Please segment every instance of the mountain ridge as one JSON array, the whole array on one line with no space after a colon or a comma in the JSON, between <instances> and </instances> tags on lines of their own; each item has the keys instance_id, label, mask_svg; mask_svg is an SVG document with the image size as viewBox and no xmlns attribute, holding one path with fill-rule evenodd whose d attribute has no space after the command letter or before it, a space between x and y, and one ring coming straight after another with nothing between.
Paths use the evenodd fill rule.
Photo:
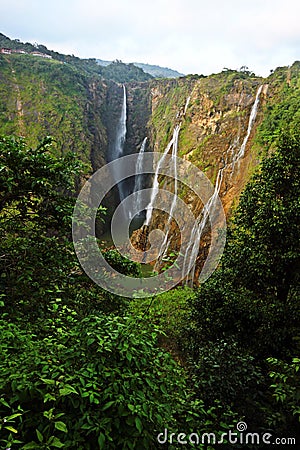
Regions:
<instances>
[{"instance_id":1,"label":"mountain ridge","mask_svg":"<svg viewBox=\"0 0 300 450\"><path fill-rule=\"evenodd\" d=\"M112 61L107 61L95 58L80 58L74 55L68 55L51 50L49 50L44 44L33 44L28 42L24 43L17 39L12 39L0 32L0 48L15 50L17 50L31 54L41 52L40 56L44 55L65 63L67 63L87 72L100 75L107 79L111 79L118 82L139 81L145 81L151 78L149 76L156 78L176 78L184 75L175 70L163 67L141 63L124 63L120 60ZM116 75L117 64L119 65ZM122 70L124 73L124 77L122 77Z\"/></svg>"},{"instance_id":2,"label":"mountain ridge","mask_svg":"<svg viewBox=\"0 0 300 450\"><path fill-rule=\"evenodd\" d=\"M132 62L134 63L129 63L127 64L132 64L140 68L145 72L149 74L155 78L177 78L185 76L185 74L181 73L176 70L166 67L161 67L163 66L148 64L149 63ZM109 66L113 61L104 60L100 59L97 59L98 64L105 67Z\"/></svg>"}]
</instances>

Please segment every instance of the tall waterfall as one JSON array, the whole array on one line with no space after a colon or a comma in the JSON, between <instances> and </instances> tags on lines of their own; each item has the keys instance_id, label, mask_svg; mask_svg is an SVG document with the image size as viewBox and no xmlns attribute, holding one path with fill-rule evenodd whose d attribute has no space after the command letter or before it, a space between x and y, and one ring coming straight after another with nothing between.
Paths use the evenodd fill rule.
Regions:
<instances>
[{"instance_id":1,"label":"tall waterfall","mask_svg":"<svg viewBox=\"0 0 300 450\"><path fill-rule=\"evenodd\" d=\"M146 209L146 219L144 225L149 226L151 220L154 207L154 203L157 195L159 191L159 184L158 180L160 169L165 159L173 144L174 140L174 132L171 140L164 151L157 164L156 170L154 176L153 186L152 187L150 200L149 204Z\"/></svg>"},{"instance_id":2,"label":"tall waterfall","mask_svg":"<svg viewBox=\"0 0 300 450\"><path fill-rule=\"evenodd\" d=\"M143 188L143 156L146 148L147 138L148 137L145 137L142 143L137 160L136 164L136 168L135 172L136 172L133 192L137 192L137 205L139 211L141 207L142 194L141 191Z\"/></svg>"},{"instance_id":3,"label":"tall waterfall","mask_svg":"<svg viewBox=\"0 0 300 450\"><path fill-rule=\"evenodd\" d=\"M246 145L250 136L256 117L258 109L261 91L262 91L263 85L261 85L258 89L256 95L255 101L252 107L249 119L247 131L246 135L240 148L238 153L234 156L232 163L232 173L233 173L235 165L243 157L245 153Z\"/></svg>"},{"instance_id":4,"label":"tall waterfall","mask_svg":"<svg viewBox=\"0 0 300 450\"><path fill-rule=\"evenodd\" d=\"M156 264L154 268L158 268L161 260L165 255L168 249L169 243L169 235L171 220L172 222L173 213L176 207L178 190L177 167L177 159L176 161L178 150L178 142L180 129L180 125L176 125L174 129L172 138L169 145L170 149L170 143L172 147L171 162L171 166L170 168L172 172L170 175L174 180L174 187L173 198L170 209L167 223L164 230L165 236L162 244L159 251Z\"/></svg>"},{"instance_id":5,"label":"tall waterfall","mask_svg":"<svg viewBox=\"0 0 300 450\"><path fill-rule=\"evenodd\" d=\"M223 167L219 169L213 194L203 208L200 214L196 220L191 232L190 240L185 251L182 273L187 273L189 274L186 280L187 284L193 284L194 276L195 272L196 260L199 250L200 241L210 216L215 208L215 203L220 191L223 179L224 171L229 165L228 160L229 153L233 151L237 143L235 142L227 150ZM258 89L255 100L251 110L246 135L239 150L236 155L234 155L232 160L231 175L233 174L235 165L244 156L247 143L249 139L256 117L258 109L260 96L263 86L262 84Z\"/></svg>"},{"instance_id":6,"label":"tall waterfall","mask_svg":"<svg viewBox=\"0 0 300 450\"><path fill-rule=\"evenodd\" d=\"M185 116L187 111L187 109L189 105L191 98L192 97L188 96L185 104L183 115Z\"/></svg>"},{"instance_id":7,"label":"tall waterfall","mask_svg":"<svg viewBox=\"0 0 300 450\"><path fill-rule=\"evenodd\" d=\"M200 214L196 220L192 229L190 239L185 251L184 257L183 268L182 273L188 273L189 275L186 280L187 284L193 285L194 276L196 264L196 260L199 250L200 242L206 225L215 207L215 203L220 191L223 179L223 172L226 166L225 164L218 172L217 178L214 191L212 195L204 206Z\"/></svg>"},{"instance_id":8,"label":"tall waterfall","mask_svg":"<svg viewBox=\"0 0 300 450\"><path fill-rule=\"evenodd\" d=\"M127 127L126 129L127 113L127 106L126 89L124 84L123 87L123 99L120 118L117 125L116 132L116 136L115 145L113 151L113 159L118 159L124 155L124 146L125 146ZM125 198L127 193L125 187L125 183L121 181L118 185L119 196L121 201Z\"/></svg>"}]
</instances>

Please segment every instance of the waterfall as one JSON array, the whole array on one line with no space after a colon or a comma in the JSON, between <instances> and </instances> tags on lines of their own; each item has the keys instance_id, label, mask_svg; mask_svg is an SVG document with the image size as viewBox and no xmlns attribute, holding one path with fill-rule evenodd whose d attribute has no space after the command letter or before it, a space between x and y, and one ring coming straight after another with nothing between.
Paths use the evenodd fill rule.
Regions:
<instances>
[{"instance_id":1,"label":"waterfall","mask_svg":"<svg viewBox=\"0 0 300 450\"><path fill-rule=\"evenodd\" d=\"M191 99L190 95L189 98L188 96L185 104L183 115L185 116L186 115L187 109L189 105L189 103Z\"/></svg>"},{"instance_id":2,"label":"waterfall","mask_svg":"<svg viewBox=\"0 0 300 450\"><path fill-rule=\"evenodd\" d=\"M158 268L161 260L166 254L170 243L168 239L169 235L171 220L172 222L173 213L176 207L177 199L178 188L177 169L177 162L178 142L180 129L180 125L176 125L174 129L172 139L170 143L172 147L171 162L171 169L173 173L171 175L174 180L174 194L170 209L167 223L164 230L165 234L164 239L159 251L154 269Z\"/></svg>"},{"instance_id":3,"label":"waterfall","mask_svg":"<svg viewBox=\"0 0 300 450\"><path fill-rule=\"evenodd\" d=\"M138 210L139 210L141 206L140 206L142 198L142 194L141 191L143 188L143 158L146 147L147 139L147 137L145 137L142 143L137 160L135 174L136 172L134 187L133 192L137 192L137 201L136 199ZM141 211L139 214L140 215Z\"/></svg>"},{"instance_id":4,"label":"waterfall","mask_svg":"<svg viewBox=\"0 0 300 450\"><path fill-rule=\"evenodd\" d=\"M214 191L212 195L204 206L200 214L196 220L192 229L190 238L189 242L185 251L184 257L183 268L182 273L188 273L191 277L186 279L187 284L191 284L191 288L193 284L196 263L196 259L199 251L200 241L208 221L215 207L215 203L220 191L223 179L223 172L226 166L225 164L218 172Z\"/></svg>"},{"instance_id":5,"label":"waterfall","mask_svg":"<svg viewBox=\"0 0 300 450\"><path fill-rule=\"evenodd\" d=\"M249 119L248 125L247 132L239 151L234 157L232 163L232 174L234 171L234 169L237 162L243 157L245 153L246 145L250 136L256 117L258 109L261 91L262 91L263 85L261 85L258 89L256 95L255 101L252 107Z\"/></svg>"},{"instance_id":6,"label":"waterfall","mask_svg":"<svg viewBox=\"0 0 300 450\"><path fill-rule=\"evenodd\" d=\"M219 194L223 179L223 171L229 166L228 159L229 153L233 150L236 145L235 141L228 149L226 153L223 167L219 169L213 194L203 208L200 214L196 220L191 232L191 236L184 255L183 269L182 273L187 273L190 275L186 279L187 283L193 285L197 254L198 256L200 242L207 223L215 207L215 202ZM231 165L232 165L231 175L233 174L235 165L245 154L246 145L249 139L256 117L258 109L260 96L263 86L262 84L257 91L255 101L252 107L248 124L247 132L242 144L237 154L233 158Z\"/></svg>"},{"instance_id":7,"label":"waterfall","mask_svg":"<svg viewBox=\"0 0 300 450\"><path fill-rule=\"evenodd\" d=\"M159 190L159 185L158 178L160 170L161 167L165 159L173 144L174 138L174 132L171 140L164 151L157 164L156 170L155 171L153 185L151 190L151 194L150 201L146 209L146 219L144 225L148 227L151 221L151 220L154 207L154 203Z\"/></svg>"},{"instance_id":8,"label":"waterfall","mask_svg":"<svg viewBox=\"0 0 300 450\"><path fill-rule=\"evenodd\" d=\"M126 89L124 84L123 86L123 99L122 104L121 113L116 129L116 138L114 147L112 151L112 160L118 159L124 155L124 149L126 138L126 134L127 130L126 126L127 116L127 106ZM118 188L120 200L123 201L127 194L125 187L125 183L123 181L118 184ZM115 174L118 175L120 174Z\"/></svg>"},{"instance_id":9,"label":"waterfall","mask_svg":"<svg viewBox=\"0 0 300 450\"><path fill-rule=\"evenodd\" d=\"M126 134L127 130L126 128L127 114L127 106L126 89L124 84L123 86L123 100L120 119L119 121L119 125L117 129L116 144L116 152L118 156L119 157L123 156L124 146L126 138Z\"/></svg>"},{"instance_id":10,"label":"waterfall","mask_svg":"<svg viewBox=\"0 0 300 450\"><path fill-rule=\"evenodd\" d=\"M149 226L152 217L153 209L154 202L159 190L159 186L158 179L160 168L165 159L166 156L172 147L172 158L173 174L175 175L174 184L174 198L172 202L169 218L167 226L169 226L176 203L177 191L177 170L176 159L178 147L178 143L179 133L181 126L181 122L177 125L176 125L173 131L173 135L170 141L158 162L154 177L154 179L151 194L150 202L146 209L146 219L144 225ZM177 112L176 119L179 119L183 116L185 116L191 97L189 96L186 100L185 107L182 113L182 110ZM164 242L168 237L168 233L166 233Z\"/></svg>"}]
</instances>

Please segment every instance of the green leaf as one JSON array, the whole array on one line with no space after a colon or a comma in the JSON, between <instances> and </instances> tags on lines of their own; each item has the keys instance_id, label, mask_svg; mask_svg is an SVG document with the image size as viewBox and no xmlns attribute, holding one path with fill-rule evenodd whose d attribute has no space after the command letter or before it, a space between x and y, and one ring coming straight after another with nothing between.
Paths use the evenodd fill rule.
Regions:
<instances>
[{"instance_id":1,"label":"green leaf","mask_svg":"<svg viewBox=\"0 0 300 450\"><path fill-rule=\"evenodd\" d=\"M116 402L113 401L111 401L107 403L103 406L102 411L104 411L109 408Z\"/></svg>"},{"instance_id":2,"label":"green leaf","mask_svg":"<svg viewBox=\"0 0 300 450\"><path fill-rule=\"evenodd\" d=\"M18 431L14 428L11 426L5 426L5 430L6 428L9 432L10 431L14 433L18 433Z\"/></svg>"},{"instance_id":3,"label":"green leaf","mask_svg":"<svg viewBox=\"0 0 300 450\"><path fill-rule=\"evenodd\" d=\"M6 417L6 420L9 421L13 419L22 415L22 413L16 413L10 416Z\"/></svg>"},{"instance_id":4,"label":"green leaf","mask_svg":"<svg viewBox=\"0 0 300 450\"><path fill-rule=\"evenodd\" d=\"M37 428L36 431L37 437L40 443L44 442L43 441L43 436Z\"/></svg>"},{"instance_id":5,"label":"green leaf","mask_svg":"<svg viewBox=\"0 0 300 450\"><path fill-rule=\"evenodd\" d=\"M62 421L58 421L56 422L55 423L55 428L58 430L62 431L66 433L68 432L67 426Z\"/></svg>"},{"instance_id":6,"label":"green leaf","mask_svg":"<svg viewBox=\"0 0 300 450\"><path fill-rule=\"evenodd\" d=\"M64 447L64 444L56 437L55 436L51 443L52 448L53 447L60 448Z\"/></svg>"},{"instance_id":7,"label":"green leaf","mask_svg":"<svg viewBox=\"0 0 300 450\"><path fill-rule=\"evenodd\" d=\"M9 408L10 408L10 406L2 397L0 400L0 403Z\"/></svg>"},{"instance_id":8,"label":"green leaf","mask_svg":"<svg viewBox=\"0 0 300 450\"><path fill-rule=\"evenodd\" d=\"M54 401L56 400L55 396L52 395L48 393L44 396L44 403L45 403L50 400L50 401Z\"/></svg>"},{"instance_id":9,"label":"green leaf","mask_svg":"<svg viewBox=\"0 0 300 450\"><path fill-rule=\"evenodd\" d=\"M35 442L31 442L27 444L22 447L22 450L36 450L37 447L37 443Z\"/></svg>"},{"instance_id":10,"label":"green leaf","mask_svg":"<svg viewBox=\"0 0 300 450\"><path fill-rule=\"evenodd\" d=\"M40 378L42 382L43 381L45 384L49 385L53 385L55 384L55 380Z\"/></svg>"},{"instance_id":11,"label":"green leaf","mask_svg":"<svg viewBox=\"0 0 300 450\"><path fill-rule=\"evenodd\" d=\"M71 386L68 385L64 387L59 390L60 395L64 396L69 395L73 393L77 394L78 396L78 392Z\"/></svg>"},{"instance_id":12,"label":"green leaf","mask_svg":"<svg viewBox=\"0 0 300 450\"><path fill-rule=\"evenodd\" d=\"M139 432L140 433L142 432L142 428L143 428L141 420L137 417L135 420L135 424L137 429Z\"/></svg>"},{"instance_id":13,"label":"green leaf","mask_svg":"<svg viewBox=\"0 0 300 450\"><path fill-rule=\"evenodd\" d=\"M105 443L105 435L101 432L98 438L98 443L100 450L103 449L104 449Z\"/></svg>"}]
</instances>

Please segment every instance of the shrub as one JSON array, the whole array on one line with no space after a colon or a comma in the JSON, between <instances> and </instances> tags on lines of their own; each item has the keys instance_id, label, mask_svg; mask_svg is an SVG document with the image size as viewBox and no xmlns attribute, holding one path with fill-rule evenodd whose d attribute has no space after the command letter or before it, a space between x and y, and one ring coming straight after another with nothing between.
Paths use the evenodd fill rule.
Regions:
<instances>
[{"instance_id":1,"label":"shrub","mask_svg":"<svg viewBox=\"0 0 300 450\"><path fill-rule=\"evenodd\" d=\"M15 435L15 448L30 449L62 448L76 449L135 449L156 448L154 440L158 430L176 424L176 417L186 396L183 370L172 360L170 355L157 347L157 331L152 327L145 327L131 319L109 316L91 315L80 321L74 311L58 303L55 308L59 310L58 317L42 321L45 338L39 338L35 335L22 329L22 325L13 324L7 317L0 321L2 363L0 374L0 411L2 416L10 417L12 412L23 415L14 416L13 430L7 427L0 430L0 438L8 447L13 441L11 435Z\"/></svg>"}]
</instances>

